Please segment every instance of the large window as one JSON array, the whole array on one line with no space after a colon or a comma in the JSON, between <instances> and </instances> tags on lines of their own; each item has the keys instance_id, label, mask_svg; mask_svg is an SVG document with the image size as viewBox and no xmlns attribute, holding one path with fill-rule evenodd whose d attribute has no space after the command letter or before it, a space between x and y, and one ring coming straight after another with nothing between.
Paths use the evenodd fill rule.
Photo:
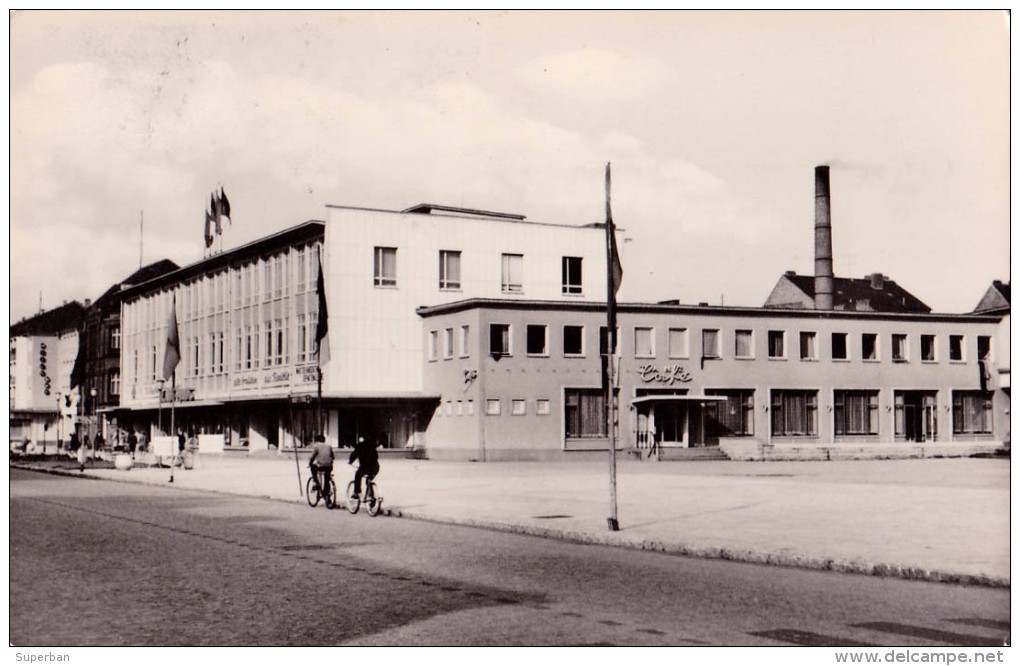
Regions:
<instances>
[{"instance_id":1,"label":"large window","mask_svg":"<svg viewBox=\"0 0 1020 666\"><path fill-rule=\"evenodd\" d=\"M397 248L385 247L374 247L374 285L377 287L393 287L397 286L397 269L396 262Z\"/></svg>"},{"instance_id":2,"label":"large window","mask_svg":"<svg viewBox=\"0 0 1020 666\"><path fill-rule=\"evenodd\" d=\"M647 327L634 327L634 356L637 358L654 358L655 354L654 343L654 329Z\"/></svg>"},{"instance_id":3,"label":"large window","mask_svg":"<svg viewBox=\"0 0 1020 666\"><path fill-rule=\"evenodd\" d=\"M563 327L563 354L566 356L584 356L584 326L567 325Z\"/></svg>"},{"instance_id":4,"label":"large window","mask_svg":"<svg viewBox=\"0 0 1020 666\"><path fill-rule=\"evenodd\" d=\"M512 355L511 336L511 328L509 324L490 324L490 353L493 357L508 356Z\"/></svg>"},{"instance_id":5,"label":"large window","mask_svg":"<svg viewBox=\"0 0 1020 666\"><path fill-rule=\"evenodd\" d=\"M773 390L771 394L772 435L777 436L817 436L817 391L811 390Z\"/></svg>"},{"instance_id":6,"label":"large window","mask_svg":"<svg viewBox=\"0 0 1020 666\"><path fill-rule=\"evenodd\" d=\"M707 402L705 408L706 424L710 434L716 437L723 436L752 436L754 432L754 390L724 389L706 389L705 394L713 396L722 396L728 399L724 402Z\"/></svg>"},{"instance_id":7,"label":"large window","mask_svg":"<svg viewBox=\"0 0 1020 666\"><path fill-rule=\"evenodd\" d=\"M988 434L992 432L992 410L993 404L992 393L977 391L953 391L953 434Z\"/></svg>"},{"instance_id":8,"label":"large window","mask_svg":"<svg viewBox=\"0 0 1020 666\"><path fill-rule=\"evenodd\" d=\"M523 292L523 255L515 254L502 254L501 288L504 293L518 293Z\"/></svg>"},{"instance_id":9,"label":"large window","mask_svg":"<svg viewBox=\"0 0 1020 666\"><path fill-rule=\"evenodd\" d=\"M785 331L768 331L768 358L777 359L785 358Z\"/></svg>"},{"instance_id":10,"label":"large window","mask_svg":"<svg viewBox=\"0 0 1020 666\"><path fill-rule=\"evenodd\" d=\"M878 391L860 390L835 390L834 395L834 427L836 435L877 435L879 426L878 407Z\"/></svg>"},{"instance_id":11,"label":"large window","mask_svg":"<svg viewBox=\"0 0 1020 666\"><path fill-rule=\"evenodd\" d=\"M669 358L689 358L689 343L688 332L686 328L670 328L668 332Z\"/></svg>"},{"instance_id":12,"label":"large window","mask_svg":"<svg viewBox=\"0 0 1020 666\"><path fill-rule=\"evenodd\" d=\"M565 389L565 425L567 438L599 438L607 436L607 425L604 393L598 389Z\"/></svg>"},{"instance_id":13,"label":"large window","mask_svg":"<svg viewBox=\"0 0 1020 666\"><path fill-rule=\"evenodd\" d=\"M831 335L832 349L832 360L848 360L848 355L847 334L842 332L836 332Z\"/></svg>"},{"instance_id":14,"label":"large window","mask_svg":"<svg viewBox=\"0 0 1020 666\"><path fill-rule=\"evenodd\" d=\"M582 287L582 257L562 257L562 294L581 294L583 290Z\"/></svg>"},{"instance_id":15,"label":"large window","mask_svg":"<svg viewBox=\"0 0 1020 666\"><path fill-rule=\"evenodd\" d=\"M457 290L461 288L461 252L457 251L441 250L439 254L439 288L442 290Z\"/></svg>"},{"instance_id":16,"label":"large window","mask_svg":"<svg viewBox=\"0 0 1020 666\"><path fill-rule=\"evenodd\" d=\"M544 356L548 355L547 332L548 328L546 325L532 324L528 324L526 330L527 355Z\"/></svg>"},{"instance_id":17,"label":"large window","mask_svg":"<svg viewBox=\"0 0 1020 666\"><path fill-rule=\"evenodd\" d=\"M736 330L734 339L735 341L735 358L748 359L753 357L753 334L751 330Z\"/></svg>"}]
</instances>

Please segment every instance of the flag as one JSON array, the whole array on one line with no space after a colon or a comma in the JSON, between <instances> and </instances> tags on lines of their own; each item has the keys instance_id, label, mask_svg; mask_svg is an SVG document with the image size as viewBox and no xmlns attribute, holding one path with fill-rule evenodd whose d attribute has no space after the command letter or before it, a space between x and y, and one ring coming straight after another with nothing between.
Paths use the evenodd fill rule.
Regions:
<instances>
[{"instance_id":1,"label":"flag","mask_svg":"<svg viewBox=\"0 0 1020 666\"><path fill-rule=\"evenodd\" d=\"M615 298L619 290L622 281L623 271L615 236L615 226L612 218L610 198L610 164L607 162L606 173L606 223L608 239L609 255L611 270L611 274L610 272L612 295L615 304Z\"/></svg>"},{"instance_id":2,"label":"flag","mask_svg":"<svg viewBox=\"0 0 1020 666\"><path fill-rule=\"evenodd\" d=\"M605 178L606 200L606 225L607 271L607 319L606 352L602 359L602 365L601 369L603 388L608 390L615 377L614 366L611 360L619 348L619 341L616 335L617 324L616 309L616 299L622 280L623 272L615 237L615 226L612 218L610 190L611 179L610 172L610 164L607 162Z\"/></svg>"},{"instance_id":3,"label":"flag","mask_svg":"<svg viewBox=\"0 0 1020 666\"><path fill-rule=\"evenodd\" d=\"M318 304L318 317L315 336L316 346L316 353L320 367L329 360L328 331L328 312L325 291L323 268L320 253L319 258L319 268L316 287L316 291ZM325 339L325 358L323 358L323 342Z\"/></svg>"},{"instance_id":4,"label":"flag","mask_svg":"<svg viewBox=\"0 0 1020 666\"><path fill-rule=\"evenodd\" d=\"M222 214L219 201L216 194L214 192L211 196L211 201L210 205L211 215L215 223L215 231L216 235L222 235L221 216Z\"/></svg>"},{"instance_id":5,"label":"flag","mask_svg":"<svg viewBox=\"0 0 1020 666\"><path fill-rule=\"evenodd\" d=\"M230 222L232 226L232 224L230 204L228 198L226 197L224 189L221 187L219 198L220 202L220 212L222 216L227 218Z\"/></svg>"},{"instance_id":6,"label":"flag","mask_svg":"<svg viewBox=\"0 0 1020 666\"><path fill-rule=\"evenodd\" d=\"M83 385L85 377L85 347L83 333L79 330L78 341L78 348L76 358L70 376L70 389L72 390L79 386Z\"/></svg>"},{"instance_id":7,"label":"flag","mask_svg":"<svg viewBox=\"0 0 1020 666\"><path fill-rule=\"evenodd\" d=\"M177 319L176 314L176 297L174 294L170 316L167 326L167 334L165 354L164 358L162 375L164 380L169 380L174 374L175 370L181 359Z\"/></svg>"},{"instance_id":8,"label":"flag","mask_svg":"<svg viewBox=\"0 0 1020 666\"><path fill-rule=\"evenodd\" d=\"M204 239L206 248L210 248L213 244L214 238L211 228L213 220L212 214L207 210L205 213L205 220Z\"/></svg>"}]
</instances>

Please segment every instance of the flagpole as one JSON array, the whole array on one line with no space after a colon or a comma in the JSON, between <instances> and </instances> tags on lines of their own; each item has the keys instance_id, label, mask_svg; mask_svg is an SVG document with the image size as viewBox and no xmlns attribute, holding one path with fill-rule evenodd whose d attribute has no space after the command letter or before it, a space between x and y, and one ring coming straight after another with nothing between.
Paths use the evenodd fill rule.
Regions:
<instances>
[{"instance_id":1,"label":"flagpole","mask_svg":"<svg viewBox=\"0 0 1020 666\"><path fill-rule=\"evenodd\" d=\"M170 429L172 444L170 463L170 483L174 483L174 460L177 455L173 453L173 449L178 448L178 443L175 434L175 414L176 392L176 367L175 365L172 378L171 409L171 425Z\"/></svg>"},{"instance_id":2,"label":"flagpole","mask_svg":"<svg viewBox=\"0 0 1020 666\"><path fill-rule=\"evenodd\" d=\"M610 195L610 163L606 164L606 239L607 261L607 385L607 424L609 447L610 512L607 521L609 531L619 531L617 508L616 420L616 402L617 398L616 381L616 370L613 365L616 348L616 290L614 270L614 249L613 236L614 230L611 212Z\"/></svg>"}]
</instances>

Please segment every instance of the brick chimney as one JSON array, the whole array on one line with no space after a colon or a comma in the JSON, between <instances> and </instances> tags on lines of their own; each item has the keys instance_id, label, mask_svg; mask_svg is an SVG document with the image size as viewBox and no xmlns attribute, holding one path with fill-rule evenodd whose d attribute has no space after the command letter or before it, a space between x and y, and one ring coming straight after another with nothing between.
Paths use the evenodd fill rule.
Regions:
<instances>
[{"instance_id":1,"label":"brick chimney","mask_svg":"<svg viewBox=\"0 0 1020 666\"><path fill-rule=\"evenodd\" d=\"M829 166L815 166L815 276L814 280L815 294L815 310L833 310L833 271L829 173Z\"/></svg>"}]
</instances>

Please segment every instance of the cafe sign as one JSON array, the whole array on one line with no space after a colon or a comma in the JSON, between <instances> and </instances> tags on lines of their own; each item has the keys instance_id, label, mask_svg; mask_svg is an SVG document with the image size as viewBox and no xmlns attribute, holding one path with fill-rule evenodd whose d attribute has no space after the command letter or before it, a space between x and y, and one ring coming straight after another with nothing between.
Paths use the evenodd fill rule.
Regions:
<instances>
[{"instance_id":1,"label":"cafe sign","mask_svg":"<svg viewBox=\"0 0 1020 666\"><path fill-rule=\"evenodd\" d=\"M651 364L639 365L636 372L643 382L648 383L661 383L670 386L676 383L688 383L692 381L690 373L681 365L674 364L665 366L660 370Z\"/></svg>"}]
</instances>

